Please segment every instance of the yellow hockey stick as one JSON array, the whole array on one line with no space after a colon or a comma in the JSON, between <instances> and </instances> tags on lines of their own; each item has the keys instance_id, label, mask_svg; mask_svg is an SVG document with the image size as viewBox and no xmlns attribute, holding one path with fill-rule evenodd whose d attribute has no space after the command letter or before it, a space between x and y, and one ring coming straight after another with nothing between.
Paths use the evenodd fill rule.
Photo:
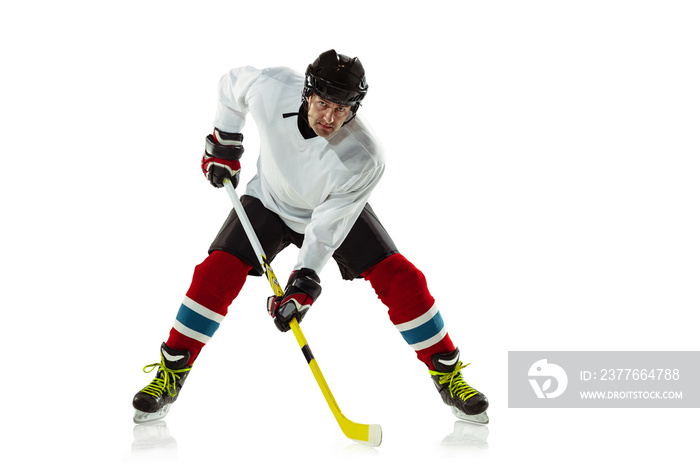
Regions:
<instances>
[{"instance_id":1,"label":"yellow hockey stick","mask_svg":"<svg viewBox=\"0 0 700 466\"><path fill-rule=\"evenodd\" d=\"M296 319L292 319L290 326L313 374L342 432L350 439L373 446L380 446L382 439L382 430L379 424L360 424L347 419L342 413L328 386L324 377L312 353ZM225 179L224 184L243 227L276 296L282 296L284 293L272 269L268 263L263 249L232 184L229 179Z\"/></svg>"}]
</instances>

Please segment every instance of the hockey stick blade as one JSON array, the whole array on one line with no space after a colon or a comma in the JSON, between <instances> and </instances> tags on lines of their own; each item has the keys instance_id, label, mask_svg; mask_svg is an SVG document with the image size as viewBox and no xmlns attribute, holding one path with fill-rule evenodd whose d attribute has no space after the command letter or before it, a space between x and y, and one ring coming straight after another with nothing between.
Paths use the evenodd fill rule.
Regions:
<instances>
[{"instance_id":1,"label":"hockey stick blade","mask_svg":"<svg viewBox=\"0 0 700 466\"><path fill-rule=\"evenodd\" d=\"M349 438L357 442L366 444L375 447L380 445L382 440L382 430L380 425L376 424L362 424L349 420L341 411L334 397L331 392L304 336L296 319L292 319L290 326L313 374L339 426L344 434Z\"/></svg>"}]
</instances>

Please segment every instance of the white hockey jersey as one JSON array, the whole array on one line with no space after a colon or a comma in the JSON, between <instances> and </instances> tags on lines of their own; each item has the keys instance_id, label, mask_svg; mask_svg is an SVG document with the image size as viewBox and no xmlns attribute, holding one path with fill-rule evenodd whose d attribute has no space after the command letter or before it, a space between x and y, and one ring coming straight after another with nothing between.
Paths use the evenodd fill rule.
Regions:
<instances>
[{"instance_id":1,"label":"white hockey jersey","mask_svg":"<svg viewBox=\"0 0 700 466\"><path fill-rule=\"evenodd\" d=\"M305 78L289 68L258 69L245 67L233 69L221 78L219 85L219 96L214 126L224 132L241 133L248 113L255 120L260 136L260 152L255 175L246 188L247 194L258 198L266 208L276 213L293 231L306 235L294 269L309 268L319 274L334 252L342 243L367 202L384 171L384 156L379 144L358 115L327 139L318 136L307 140L300 134L296 116L284 118L282 114L298 112Z\"/></svg>"}]
</instances>

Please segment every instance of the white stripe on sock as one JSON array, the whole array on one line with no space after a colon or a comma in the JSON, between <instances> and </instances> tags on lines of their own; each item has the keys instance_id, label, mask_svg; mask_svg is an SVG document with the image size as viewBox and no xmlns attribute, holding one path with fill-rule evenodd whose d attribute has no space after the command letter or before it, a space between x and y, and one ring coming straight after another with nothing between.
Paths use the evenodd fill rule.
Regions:
<instances>
[{"instance_id":1,"label":"white stripe on sock","mask_svg":"<svg viewBox=\"0 0 700 466\"><path fill-rule=\"evenodd\" d=\"M416 344L410 345L415 351L419 351L428 348L433 345L439 343L448 333L446 328L443 328L438 334L433 337L429 339Z\"/></svg>"},{"instance_id":2,"label":"white stripe on sock","mask_svg":"<svg viewBox=\"0 0 700 466\"><path fill-rule=\"evenodd\" d=\"M434 304L427 312L416 318L408 322L396 325L395 326L399 332L401 332L419 327L421 325L429 321L438 313L438 307Z\"/></svg>"},{"instance_id":3,"label":"white stripe on sock","mask_svg":"<svg viewBox=\"0 0 700 466\"><path fill-rule=\"evenodd\" d=\"M220 324L223 322L224 316L212 311L196 302L189 297L185 296L183 300L183 304L195 312L210 320L212 320Z\"/></svg>"},{"instance_id":4,"label":"white stripe on sock","mask_svg":"<svg viewBox=\"0 0 700 466\"><path fill-rule=\"evenodd\" d=\"M204 344L206 344L210 341L210 337L199 332L193 330L187 327L182 324L176 319L173 325L173 328L180 333L188 337L198 341Z\"/></svg>"}]
</instances>

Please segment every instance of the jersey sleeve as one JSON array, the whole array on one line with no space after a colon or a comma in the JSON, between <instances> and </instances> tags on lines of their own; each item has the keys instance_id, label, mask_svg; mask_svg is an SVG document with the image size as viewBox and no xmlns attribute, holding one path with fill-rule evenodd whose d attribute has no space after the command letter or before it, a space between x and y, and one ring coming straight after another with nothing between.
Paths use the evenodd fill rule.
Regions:
<instances>
[{"instance_id":1,"label":"jersey sleeve","mask_svg":"<svg viewBox=\"0 0 700 466\"><path fill-rule=\"evenodd\" d=\"M262 71L252 67L244 67L233 69L220 78L218 89L218 99L214 122L214 126L222 131L234 133L240 133L245 124L247 114L249 110L249 102L255 91L255 83L261 75Z\"/></svg>"},{"instance_id":2,"label":"jersey sleeve","mask_svg":"<svg viewBox=\"0 0 700 466\"><path fill-rule=\"evenodd\" d=\"M384 172L383 163L364 173L354 181L353 186L348 186L331 194L324 202L314 209L311 220L305 230L304 241L300 249L297 262L294 269L309 268L319 274L336 250L343 242L367 203L371 193L380 180Z\"/></svg>"}]
</instances>

